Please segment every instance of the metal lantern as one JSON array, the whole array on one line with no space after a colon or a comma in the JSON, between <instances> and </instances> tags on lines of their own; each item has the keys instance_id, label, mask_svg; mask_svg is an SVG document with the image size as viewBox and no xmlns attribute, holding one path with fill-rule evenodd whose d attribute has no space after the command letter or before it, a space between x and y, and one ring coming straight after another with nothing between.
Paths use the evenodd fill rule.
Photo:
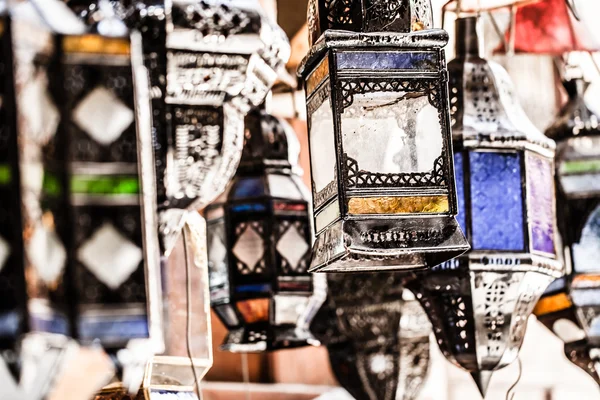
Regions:
<instances>
[{"instance_id":1,"label":"metal lantern","mask_svg":"<svg viewBox=\"0 0 600 400\"><path fill-rule=\"evenodd\" d=\"M596 365L600 360L598 349L600 345L600 319L598 315L600 311L600 269L595 262L600 253L600 186L598 182L600 175L600 128L598 124L600 116L593 112L584 97L588 84L579 75L563 82L570 99L560 112L554 124L549 127L546 134L557 142L556 164L558 211L558 224L565 248L565 259L572 271L568 289L578 322L585 334L580 343L580 359L590 358ZM566 344L564 349L573 348L574 344Z\"/></svg>"},{"instance_id":2,"label":"metal lantern","mask_svg":"<svg viewBox=\"0 0 600 400\"><path fill-rule=\"evenodd\" d=\"M152 86L153 130L157 175L158 201L160 209L197 209L205 206L220 195L237 168L243 142L243 116L253 107L263 102L277 76L276 69L286 62L290 54L289 44L282 30L265 18L257 0L245 1L218 0L214 1L178 0L166 2L162 0L138 0L133 2L135 11L130 21L144 33L144 52Z\"/></svg>"},{"instance_id":3,"label":"metal lantern","mask_svg":"<svg viewBox=\"0 0 600 400\"><path fill-rule=\"evenodd\" d=\"M536 129L526 116L516 99L508 74L498 65L480 58L475 17L457 19L456 30L457 43L456 50L457 58L449 63L455 172L457 185L459 211L458 219L472 247L470 252L421 275L410 286L422 303L430 317L441 348L445 356L472 373L483 395L493 371L502 368L515 360L524 337L527 320L539 298L553 279L563 275L563 267L557 256L553 155L555 144Z\"/></svg>"},{"instance_id":4,"label":"metal lantern","mask_svg":"<svg viewBox=\"0 0 600 400\"><path fill-rule=\"evenodd\" d=\"M307 272L310 258L311 233L308 198L296 165L299 153L299 145L291 126L259 109L246 117L246 142L240 166L226 193L216 202L208 207L205 214L208 222L208 251L212 308L230 332L222 348L229 351L238 352L274 350L318 343L305 328L309 321L303 319L313 307L311 299L313 292L312 276Z\"/></svg>"},{"instance_id":5,"label":"metal lantern","mask_svg":"<svg viewBox=\"0 0 600 400\"><path fill-rule=\"evenodd\" d=\"M403 289L401 285L403 277L398 274L378 273L376 274L328 274L327 281L330 289L328 300L318 312L311 326L311 330L319 340L327 346L331 367L339 383L357 399L361 400L392 399L415 399L422 385L429 365L429 335L431 328L426 316L418 303L411 294Z\"/></svg>"},{"instance_id":6,"label":"metal lantern","mask_svg":"<svg viewBox=\"0 0 600 400\"><path fill-rule=\"evenodd\" d=\"M323 0L313 3L309 11L309 26L314 40L317 33L324 30L299 69L306 89L316 238L310 270L332 272L412 269L435 266L468 250L468 245L454 217L457 211L452 159L446 67L443 49L448 39L446 32L432 28L430 1L402 1L395 7L388 1L367 0L350 2L353 6ZM337 21L329 26L325 21Z\"/></svg>"},{"instance_id":7,"label":"metal lantern","mask_svg":"<svg viewBox=\"0 0 600 400\"><path fill-rule=\"evenodd\" d=\"M155 205L146 203L142 188L153 180L143 179L140 168L142 147L138 141L145 133L135 112L149 113L149 101L136 104L135 60L142 61L141 43L114 14L109 2L101 2L101 18L87 28L63 3L54 1L39 8L38 25L13 28L15 54L16 86L23 214L23 229L30 326L34 330L71 335L84 345L99 344L118 361L123 373L122 378L130 391L138 391L148 358L163 347L161 318L162 300L159 287L160 271L154 252L159 250L157 243L143 239L150 233L156 236L156 226L150 226L146 214L155 212ZM30 2L14 6L15 16L32 12L39 6ZM46 26L61 26L61 31L54 34Z\"/></svg>"},{"instance_id":8,"label":"metal lantern","mask_svg":"<svg viewBox=\"0 0 600 400\"><path fill-rule=\"evenodd\" d=\"M597 358L595 354L597 350L597 346L590 343L577 316L577 310L572 301L569 295L569 280L566 276L556 280L548 287L546 291L537 303L533 312L539 321L543 324L565 343L564 348L565 356L573 363L582 369L600 385L600 375L597 368Z\"/></svg>"}]
</instances>

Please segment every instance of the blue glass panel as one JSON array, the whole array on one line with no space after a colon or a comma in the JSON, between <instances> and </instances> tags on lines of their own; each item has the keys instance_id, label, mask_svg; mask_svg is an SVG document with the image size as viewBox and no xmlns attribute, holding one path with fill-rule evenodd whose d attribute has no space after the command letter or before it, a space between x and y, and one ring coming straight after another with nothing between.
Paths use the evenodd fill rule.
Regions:
<instances>
[{"instance_id":1,"label":"blue glass panel","mask_svg":"<svg viewBox=\"0 0 600 400\"><path fill-rule=\"evenodd\" d=\"M522 188L520 154L513 153L470 152L470 174L472 234L472 248L476 250L524 251Z\"/></svg>"},{"instance_id":2,"label":"blue glass panel","mask_svg":"<svg viewBox=\"0 0 600 400\"><path fill-rule=\"evenodd\" d=\"M150 400L198 400L197 396L194 392L186 391L177 391L155 390L150 390Z\"/></svg>"},{"instance_id":3,"label":"blue glass panel","mask_svg":"<svg viewBox=\"0 0 600 400\"><path fill-rule=\"evenodd\" d=\"M235 291L239 293L256 292L262 293L267 292L267 293L271 291L271 285L269 284L251 284L247 285L242 285L235 288Z\"/></svg>"},{"instance_id":4,"label":"blue glass panel","mask_svg":"<svg viewBox=\"0 0 600 400\"><path fill-rule=\"evenodd\" d=\"M256 204L243 204L234 206L231 208L232 212L262 212L266 211L266 205L258 203L254 203Z\"/></svg>"},{"instance_id":5,"label":"blue glass panel","mask_svg":"<svg viewBox=\"0 0 600 400\"><path fill-rule=\"evenodd\" d=\"M0 337L16 337L19 333L19 327L21 318L19 313L15 311L11 312L8 312L0 315Z\"/></svg>"},{"instance_id":6,"label":"blue glass panel","mask_svg":"<svg viewBox=\"0 0 600 400\"><path fill-rule=\"evenodd\" d=\"M459 225L465 234L467 233L466 219L465 202L464 172L464 155L461 151L454 154L454 159L455 177L457 193L458 212L457 219Z\"/></svg>"},{"instance_id":7,"label":"blue glass panel","mask_svg":"<svg viewBox=\"0 0 600 400\"><path fill-rule=\"evenodd\" d=\"M149 335L147 317L143 315L138 316L109 318L83 317L79 319L78 323L79 335L84 340L92 340L96 339L105 340L116 340L140 338L147 338Z\"/></svg>"},{"instance_id":8,"label":"blue glass panel","mask_svg":"<svg viewBox=\"0 0 600 400\"><path fill-rule=\"evenodd\" d=\"M45 314L41 314L30 313L30 326L32 331L39 332L53 333L67 335L69 334L69 325L66 317L55 314L53 315Z\"/></svg>"},{"instance_id":9,"label":"blue glass panel","mask_svg":"<svg viewBox=\"0 0 600 400\"><path fill-rule=\"evenodd\" d=\"M431 52L384 52L363 51L359 52L345 52L337 54L337 69L431 69L435 69L437 65L437 53Z\"/></svg>"},{"instance_id":10,"label":"blue glass panel","mask_svg":"<svg viewBox=\"0 0 600 400\"><path fill-rule=\"evenodd\" d=\"M244 178L236 181L233 188L233 198L239 198L256 197L263 196L265 193L264 183L262 178L258 177L252 178Z\"/></svg>"},{"instance_id":11,"label":"blue glass panel","mask_svg":"<svg viewBox=\"0 0 600 400\"><path fill-rule=\"evenodd\" d=\"M555 280L548 286L544 293L545 294L551 294L557 292L561 292L566 290L566 278L562 277Z\"/></svg>"}]
</instances>

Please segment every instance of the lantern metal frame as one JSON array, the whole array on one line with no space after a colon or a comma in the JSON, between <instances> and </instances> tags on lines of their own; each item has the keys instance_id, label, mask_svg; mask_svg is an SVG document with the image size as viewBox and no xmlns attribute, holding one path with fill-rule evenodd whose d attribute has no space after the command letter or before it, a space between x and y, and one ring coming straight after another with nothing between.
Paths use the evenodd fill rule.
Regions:
<instances>
[{"instance_id":1,"label":"lantern metal frame","mask_svg":"<svg viewBox=\"0 0 600 400\"><path fill-rule=\"evenodd\" d=\"M311 116L326 99L330 97L333 119L333 138L336 157L334 180L318 194L313 183L316 239L310 271L337 272L354 271L415 269L433 266L465 252L469 247L454 217L457 213L449 114L447 83L447 75L443 48L449 39L446 32L434 29L409 33L358 33L330 30L325 32L312 48L297 72L306 82L309 133L311 129ZM441 154L434 162L429 172L377 173L362 171L356 162L348 157L343 149L342 114L352 103L354 94L374 92L423 92L438 114L442 144ZM402 202L423 198L438 200L443 197L449 205L442 210L408 212L386 211L375 213L361 212L361 208L370 207L371 202L390 197ZM364 57L366 53L376 61L379 54L397 58L375 70L358 60L358 55ZM357 209L352 211L350 203L354 199ZM323 215L327 216L326 222L320 221ZM314 147L313 141L309 134L310 145ZM328 217L333 211L337 217ZM341 61L344 56L350 61Z\"/></svg>"}]
</instances>

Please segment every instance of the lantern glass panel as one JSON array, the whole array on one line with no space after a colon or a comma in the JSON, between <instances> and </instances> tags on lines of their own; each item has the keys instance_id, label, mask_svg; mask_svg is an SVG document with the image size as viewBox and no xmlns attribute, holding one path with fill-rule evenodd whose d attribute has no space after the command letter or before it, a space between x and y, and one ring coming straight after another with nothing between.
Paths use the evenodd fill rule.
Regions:
<instances>
[{"instance_id":1,"label":"lantern glass panel","mask_svg":"<svg viewBox=\"0 0 600 400\"><path fill-rule=\"evenodd\" d=\"M257 298L255 299L240 301L239 300L236 304L239 311L246 323L250 324L260 322L269 322L269 318L270 298Z\"/></svg>"},{"instance_id":2,"label":"lantern glass panel","mask_svg":"<svg viewBox=\"0 0 600 400\"><path fill-rule=\"evenodd\" d=\"M212 223L207 231L208 259L208 264L210 284L210 292L211 302L228 299L230 290L228 272L228 250L226 245L225 232L225 222L222 217L218 222Z\"/></svg>"},{"instance_id":3,"label":"lantern glass panel","mask_svg":"<svg viewBox=\"0 0 600 400\"><path fill-rule=\"evenodd\" d=\"M400 91L398 92L372 92L354 95L351 106L345 108L341 118L341 126L344 152L348 157L357 162L359 170L371 173L400 173L427 172L433 170L435 161L442 155L443 142L442 131L437 110L429 101L428 94Z\"/></svg>"},{"instance_id":4,"label":"lantern glass panel","mask_svg":"<svg viewBox=\"0 0 600 400\"><path fill-rule=\"evenodd\" d=\"M472 240L473 250L520 251L524 250L522 183L521 174L521 157L519 153L513 152L500 153L471 151L469 155L470 173Z\"/></svg>"},{"instance_id":5,"label":"lantern glass panel","mask_svg":"<svg viewBox=\"0 0 600 400\"><path fill-rule=\"evenodd\" d=\"M544 158L528 153L526 156L526 167L528 174L527 178L528 204L530 224L530 232L531 250L549 254L555 254L555 247L554 238L555 234L554 217L555 213L554 204L554 175L552 162Z\"/></svg>"},{"instance_id":6,"label":"lantern glass panel","mask_svg":"<svg viewBox=\"0 0 600 400\"><path fill-rule=\"evenodd\" d=\"M336 163L336 155L334 139L334 125L330 97L328 96L310 116L310 139L311 165L313 184L313 191L316 199L320 199L318 205L323 204L326 200L335 195L337 170Z\"/></svg>"},{"instance_id":7,"label":"lantern glass panel","mask_svg":"<svg viewBox=\"0 0 600 400\"><path fill-rule=\"evenodd\" d=\"M600 137L584 137L571 138L561 145L560 155L558 163L558 172L563 191L568 195L586 194L592 192L600 192Z\"/></svg>"},{"instance_id":8,"label":"lantern glass panel","mask_svg":"<svg viewBox=\"0 0 600 400\"><path fill-rule=\"evenodd\" d=\"M597 260L600 260L600 205L592 212L584 227L579 242L573 244L573 268L575 273L591 273L600 272L600 265Z\"/></svg>"},{"instance_id":9,"label":"lantern glass panel","mask_svg":"<svg viewBox=\"0 0 600 400\"><path fill-rule=\"evenodd\" d=\"M233 307L229 304L222 304L224 305L215 306L213 307L216 313L223 322L228 329L240 326L240 321Z\"/></svg>"},{"instance_id":10,"label":"lantern glass panel","mask_svg":"<svg viewBox=\"0 0 600 400\"><path fill-rule=\"evenodd\" d=\"M267 175L268 184L270 192L270 196L276 198L283 198L293 200L303 200L304 198L298 187L291 177L287 175L273 174Z\"/></svg>"},{"instance_id":11,"label":"lantern glass panel","mask_svg":"<svg viewBox=\"0 0 600 400\"><path fill-rule=\"evenodd\" d=\"M274 301L274 322L276 325L291 324L296 324L297 322L299 313L296 311L299 309L305 309L309 300L309 296L287 295L275 295L273 299Z\"/></svg>"}]
</instances>

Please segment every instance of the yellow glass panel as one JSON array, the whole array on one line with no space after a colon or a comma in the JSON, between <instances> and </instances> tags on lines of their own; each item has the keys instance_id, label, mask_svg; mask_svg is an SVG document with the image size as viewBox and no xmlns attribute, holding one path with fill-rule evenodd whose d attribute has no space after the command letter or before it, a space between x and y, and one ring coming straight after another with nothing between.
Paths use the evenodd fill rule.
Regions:
<instances>
[{"instance_id":1,"label":"yellow glass panel","mask_svg":"<svg viewBox=\"0 0 600 400\"><path fill-rule=\"evenodd\" d=\"M357 198L351 198L348 203L349 214L392 214L415 213L443 213L449 211L449 202L447 196L416 196L414 197L379 197Z\"/></svg>"},{"instance_id":2,"label":"yellow glass panel","mask_svg":"<svg viewBox=\"0 0 600 400\"><path fill-rule=\"evenodd\" d=\"M533 312L536 316L540 316L559 311L566 309L572 306L571 302L567 295L563 293L560 293L555 295L548 297L540 299L535 307Z\"/></svg>"},{"instance_id":3,"label":"yellow glass panel","mask_svg":"<svg viewBox=\"0 0 600 400\"><path fill-rule=\"evenodd\" d=\"M124 55L130 55L130 44L127 39L117 38L108 38L97 35L82 35L80 36L66 36L63 41L63 48L66 53L86 53L101 54Z\"/></svg>"},{"instance_id":4,"label":"yellow glass panel","mask_svg":"<svg viewBox=\"0 0 600 400\"><path fill-rule=\"evenodd\" d=\"M242 315L246 323L265 322L269 321L269 299L252 299L250 300L240 301L236 303L237 307L239 311Z\"/></svg>"},{"instance_id":5,"label":"yellow glass panel","mask_svg":"<svg viewBox=\"0 0 600 400\"><path fill-rule=\"evenodd\" d=\"M582 288L587 287L596 287L600 286L600 275L593 274L580 275L573 278L572 285L574 287Z\"/></svg>"},{"instance_id":6,"label":"yellow glass panel","mask_svg":"<svg viewBox=\"0 0 600 400\"><path fill-rule=\"evenodd\" d=\"M307 79L306 90L306 96L310 95L328 75L329 71L329 62L327 56L315 69Z\"/></svg>"}]
</instances>

